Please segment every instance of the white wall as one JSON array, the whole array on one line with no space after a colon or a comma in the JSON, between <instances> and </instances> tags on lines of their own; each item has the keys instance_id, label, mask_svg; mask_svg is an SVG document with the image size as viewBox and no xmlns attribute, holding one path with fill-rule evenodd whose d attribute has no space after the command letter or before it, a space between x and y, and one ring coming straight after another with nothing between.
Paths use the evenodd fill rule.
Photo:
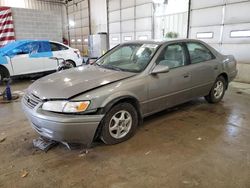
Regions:
<instances>
[{"instance_id":1,"label":"white wall","mask_svg":"<svg viewBox=\"0 0 250 188\"><path fill-rule=\"evenodd\" d=\"M62 20L61 16L52 11L45 11L29 9L21 8L12 8L13 18L14 22L15 34L16 39L39 39L52 40L61 42L62 40Z\"/></svg>"},{"instance_id":2,"label":"white wall","mask_svg":"<svg viewBox=\"0 0 250 188\"><path fill-rule=\"evenodd\" d=\"M59 30L60 34L62 30L63 36L64 38L68 38L67 26L67 22L66 9L65 5L60 2L61 1L55 0L49 0L55 2L50 2L35 0L0 0L0 6L6 6L18 8L22 8L38 10L53 12L56 16L60 16L61 18L61 23L62 21L61 28Z\"/></svg>"}]
</instances>

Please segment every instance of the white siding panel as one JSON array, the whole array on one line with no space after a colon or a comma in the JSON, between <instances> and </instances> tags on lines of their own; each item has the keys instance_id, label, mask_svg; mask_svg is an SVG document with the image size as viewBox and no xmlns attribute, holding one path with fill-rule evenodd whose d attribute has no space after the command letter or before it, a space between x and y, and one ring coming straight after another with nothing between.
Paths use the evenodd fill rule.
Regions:
<instances>
[{"instance_id":1,"label":"white siding panel","mask_svg":"<svg viewBox=\"0 0 250 188\"><path fill-rule=\"evenodd\" d=\"M122 33L127 32L135 31L134 30L134 20L130 20L126 21L122 21L121 25L122 23Z\"/></svg>"},{"instance_id":2,"label":"white siding panel","mask_svg":"<svg viewBox=\"0 0 250 188\"><path fill-rule=\"evenodd\" d=\"M133 6L132 8L128 8L124 9L121 11L122 15L121 18L122 16L122 20L133 19L134 17L134 13L135 9Z\"/></svg>"},{"instance_id":3,"label":"white siding panel","mask_svg":"<svg viewBox=\"0 0 250 188\"><path fill-rule=\"evenodd\" d=\"M81 7L81 9L89 8L88 7L88 1L83 1L79 3Z\"/></svg>"},{"instance_id":4,"label":"white siding panel","mask_svg":"<svg viewBox=\"0 0 250 188\"><path fill-rule=\"evenodd\" d=\"M109 4L108 4L110 12L111 11L120 9L120 1L118 0L109 0Z\"/></svg>"},{"instance_id":5,"label":"white siding panel","mask_svg":"<svg viewBox=\"0 0 250 188\"><path fill-rule=\"evenodd\" d=\"M150 18L144 18L140 19L137 19L136 22L136 31L145 31L149 30L150 31L152 27L152 19Z\"/></svg>"},{"instance_id":6,"label":"white siding panel","mask_svg":"<svg viewBox=\"0 0 250 188\"><path fill-rule=\"evenodd\" d=\"M144 32L136 32L136 40L142 40L142 38L146 38L143 40L148 40L152 39L152 32L150 31L146 31Z\"/></svg>"},{"instance_id":7,"label":"white siding panel","mask_svg":"<svg viewBox=\"0 0 250 188\"><path fill-rule=\"evenodd\" d=\"M123 33L122 36L122 42L127 42L130 40L128 39L135 40L134 36L134 32L130 33Z\"/></svg>"},{"instance_id":8,"label":"white siding panel","mask_svg":"<svg viewBox=\"0 0 250 188\"><path fill-rule=\"evenodd\" d=\"M119 21L120 19L120 10L116 10L118 11L113 11L109 13L109 21L112 22Z\"/></svg>"},{"instance_id":9,"label":"white siding panel","mask_svg":"<svg viewBox=\"0 0 250 188\"><path fill-rule=\"evenodd\" d=\"M120 34L110 34L109 38L110 42L110 48L111 48L119 44L120 42L121 44Z\"/></svg>"},{"instance_id":10,"label":"white siding panel","mask_svg":"<svg viewBox=\"0 0 250 188\"><path fill-rule=\"evenodd\" d=\"M225 19L225 24L237 23L248 22L250 21L250 13L249 15L250 9L250 2L246 2L244 3L234 4L228 5L226 6Z\"/></svg>"},{"instance_id":11,"label":"white siding panel","mask_svg":"<svg viewBox=\"0 0 250 188\"><path fill-rule=\"evenodd\" d=\"M82 18L82 26L84 27L88 27L89 25L89 19L88 18L84 18L83 20Z\"/></svg>"},{"instance_id":12,"label":"white siding panel","mask_svg":"<svg viewBox=\"0 0 250 188\"><path fill-rule=\"evenodd\" d=\"M81 13L82 17L84 18L88 18L89 16L88 8L87 10L86 8L82 10Z\"/></svg>"},{"instance_id":13,"label":"white siding panel","mask_svg":"<svg viewBox=\"0 0 250 188\"><path fill-rule=\"evenodd\" d=\"M147 4L136 6L136 18L149 17L152 15L152 3L149 3Z\"/></svg>"},{"instance_id":14,"label":"white siding panel","mask_svg":"<svg viewBox=\"0 0 250 188\"><path fill-rule=\"evenodd\" d=\"M230 37L230 35L231 31L248 30L250 31L250 23L246 23L248 24L242 24L226 25L224 26L223 43L235 43L239 44L239 43L243 44L248 43L250 44L250 37Z\"/></svg>"},{"instance_id":15,"label":"white siding panel","mask_svg":"<svg viewBox=\"0 0 250 188\"><path fill-rule=\"evenodd\" d=\"M122 1L121 2L121 6L122 8L133 7L135 4L135 0L124 0Z\"/></svg>"},{"instance_id":16,"label":"white siding panel","mask_svg":"<svg viewBox=\"0 0 250 188\"><path fill-rule=\"evenodd\" d=\"M151 0L136 0L136 5L144 4L147 3L151 3L153 1Z\"/></svg>"},{"instance_id":17,"label":"white siding panel","mask_svg":"<svg viewBox=\"0 0 250 188\"><path fill-rule=\"evenodd\" d=\"M196 10L191 12L191 26L193 27L200 26L204 26L215 25L222 24L223 12L223 8L221 5L220 7L216 7L204 9Z\"/></svg>"},{"instance_id":18,"label":"white siding panel","mask_svg":"<svg viewBox=\"0 0 250 188\"><path fill-rule=\"evenodd\" d=\"M110 23L109 26L109 32L112 33L119 33L120 31L120 22L116 22L114 23Z\"/></svg>"},{"instance_id":19,"label":"white siding panel","mask_svg":"<svg viewBox=\"0 0 250 188\"><path fill-rule=\"evenodd\" d=\"M196 39L197 37L197 33L199 33L212 32L213 34L213 38L207 39L197 38L204 41L208 43L218 43L220 42L220 38L221 26L211 26L209 27L200 27L194 28L191 30L191 34L190 37Z\"/></svg>"},{"instance_id":20,"label":"white siding panel","mask_svg":"<svg viewBox=\"0 0 250 188\"><path fill-rule=\"evenodd\" d=\"M84 35L88 35L89 33L89 27L83 27L82 30L82 34Z\"/></svg>"},{"instance_id":21,"label":"white siding panel","mask_svg":"<svg viewBox=\"0 0 250 188\"><path fill-rule=\"evenodd\" d=\"M226 0L226 3L234 3L246 1L247 0Z\"/></svg>"},{"instance_id":22,"label":"white siding panel","mask_svg":"<svg viewBox=\"0 0 250 188\"><path fill-rule=\"evenodd\" d=\"M193 1L191 8L192 9L196 9L208 7L222 5L224 2L224 0L199 0L197 1Z\"/></svg>"}]
</instances>

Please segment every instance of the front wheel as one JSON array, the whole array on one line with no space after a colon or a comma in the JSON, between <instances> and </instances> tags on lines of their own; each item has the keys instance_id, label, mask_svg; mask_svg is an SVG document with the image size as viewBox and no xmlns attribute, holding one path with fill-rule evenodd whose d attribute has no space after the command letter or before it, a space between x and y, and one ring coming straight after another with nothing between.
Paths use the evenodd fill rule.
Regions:
<instances>
[{"instance_id":1,"label":"front wheel","mask_svg":"<svg viewBox=\"0 0 250 188\"><path fill-rule=\"evenodd\" d=\"M117 144L127 140L134 135L135 132L138 124L138 115L136 110L134 106L129 103L121 103L116 105L106 114L106 115L102 123L101 140L106 144Z\"/></svg>"},{"instance_id":2,"label":"front wheel","mask_svg":"<svg viewBox=\"0 0 250 188\"><path fill-rule=\"evenodd\" d=\"M211 90L210 89L210 93L206 96L205 97L206 100L210 103L217 103L221 101L225 93L226 87L226 82L224 78L224 77L221 76L217 78Z\"/></svg>"},{"instance_id":3,"label":"front wheel","mask_svg":"<svg viewBox=\"0 0 250 188\"><path fill-rule=\"evenodd\" d=\"M3 70L0 66L0 85L2 83L4 79L9 77L9 76L8 72L4 69Z\"/></svg>"}]
</instances>

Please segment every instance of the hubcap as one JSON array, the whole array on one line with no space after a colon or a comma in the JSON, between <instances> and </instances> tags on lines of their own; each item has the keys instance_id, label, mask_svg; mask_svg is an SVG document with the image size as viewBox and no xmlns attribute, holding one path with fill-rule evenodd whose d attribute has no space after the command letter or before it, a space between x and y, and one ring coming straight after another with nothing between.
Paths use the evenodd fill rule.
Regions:
<instances>
[{"instance_id":1,"label":"hubcap","mask_svg":"<svg viewBox=\"0 0 250 188\"><path fill-rule=\"evenodd\" d=\"M224 89L224 85L222 81L217 81L214 88L214 97L217 99L219 99L223 94Z\"/></svg>"},{"instance_id":2,"label":"hubcap","mask_svg":"<svg viewBox=\"0 0 250 188\"><path fill-rule=\"evenodd\" d=\"M132 125L132 117L130 113L124 110L122 110L113 115L109 123L109 132L112 137L116 139L118 139L122 138L126 136L130 130Z\"/></svg>"}]
</instances>

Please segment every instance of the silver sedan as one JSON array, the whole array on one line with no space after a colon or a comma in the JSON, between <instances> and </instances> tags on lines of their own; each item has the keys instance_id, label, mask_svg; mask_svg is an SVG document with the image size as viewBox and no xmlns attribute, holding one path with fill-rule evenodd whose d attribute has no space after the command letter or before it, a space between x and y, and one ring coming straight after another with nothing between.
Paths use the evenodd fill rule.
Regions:
<instances>
[{"instance_id":1,"label":"silver sedan","mask_svg":"<svg viewBox=\"0 0 250 188\"><path fill-rule=\"evenodd\" d=\"M32 126L40 135L49 139L61 142L90 144L96 138L101 138L105 144L116 144L124 141L130 138L135 133L138 126L145 117L170 107L186 102L195 98L204 96L209 103L216 103L221 101L228 86L228 83L234 79L237 74L236 65L236 61L233 56L226 56L221 54L211 47L202 41L185 39L161 42L149 41L137 41L121 44L112 49L99 59L92 65L87 65L53 74L42 78L33 83L28 89L22 101L22 106Z\"/></svg>"}]
</instances>

